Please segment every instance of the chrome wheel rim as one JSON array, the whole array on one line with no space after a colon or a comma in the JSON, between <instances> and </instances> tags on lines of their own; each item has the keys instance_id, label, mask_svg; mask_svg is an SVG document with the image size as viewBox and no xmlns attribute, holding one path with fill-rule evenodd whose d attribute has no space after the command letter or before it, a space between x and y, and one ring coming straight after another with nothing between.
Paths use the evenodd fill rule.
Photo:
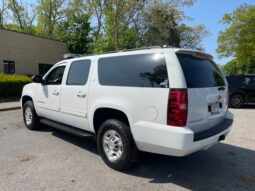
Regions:
<instances>
[{"instance_id":1,"label":"chrome wheel rim","mask_svg":"<svg viewBox=\"0 0 255 191\"><path fill-rule=\"evenodd\" d=\"M27 125L31 125L32 121L32 112L30 108L28 106L25 110L25 120Z\"/></svg>"},{"instance_id":2,"label":"chrome wheel rim","mask_svg":"<svg viewBox=\"0 0 255 191\"><path fill-rule=\"evenodd\" d=\"M112 162L116 161L121 158L121 157L123 153L123 145L122 140L119 134L114 130L109 130L105 132L103 138L103 148L106 155L108 159Z\"/></svg>"},{"instance_id":3,"label":"chrome wheel rim","mask_svg":"<svg viewBox=\"0 0 255 191\"><path fill-rule=\"evenodd\" d=\"M231 105L236 107L240 107L243 103L243 99L241 95L236 95L232 97L231 101Z\"/></svg>"}]
</instances>

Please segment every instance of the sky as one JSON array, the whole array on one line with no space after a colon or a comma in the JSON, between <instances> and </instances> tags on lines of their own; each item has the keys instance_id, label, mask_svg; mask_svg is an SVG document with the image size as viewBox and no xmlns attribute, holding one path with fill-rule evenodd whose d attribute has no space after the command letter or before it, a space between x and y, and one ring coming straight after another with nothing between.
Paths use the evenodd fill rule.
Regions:
<instances>
[{"instance_id":1,"label":"sky","mask_svg":"<svg viewBox=\"0 0 255 191\"><path fill-rule=\"evenodd\" d=\"M233 58L227 58L219 59L216 51L217 47L217 39L219 31L223 30L227 27L225 26L219 22L224 14L233 12L239 6L244 3L251 4L255 4L255 0L197 0L193 6L189 8L184 8L184 11L186 15L193 18L193 20L191 21L186 21L185 23L192 25L200 24L204 24L209 32L210 32L210 35L204 38L202 43L204 48L206 52L214 56L214 60L219 64L224 64Z\"/></svg>"},{"instance_id":2,"label":"sky","mask_svg":"<svg viewBox=\"0 0 255 191\"><path fill-rule=\"evenodd\" d=\"M224 64L233 58L229 57L231 58L224 58L222 59L218 58L218 55L216 51L217 47L217 41L218 33L226 28L226 26L225 26L219 22L224 14L226 13L230 13L232 12L242 4L246 3L249 4L255 4L255 0L196 0L196 1L193 6L189 7L185 7L184 10L185 15L190 17L194 19L190 21L185 21L185 23L190 25L203 24L205 25L207 29L210 33L210 35L204 38L202 43L204 48L206 52L212 55L217 64ZM24 3L33 3L36 1L34 0L23 0Z\"/></svg>"}]
</instances>

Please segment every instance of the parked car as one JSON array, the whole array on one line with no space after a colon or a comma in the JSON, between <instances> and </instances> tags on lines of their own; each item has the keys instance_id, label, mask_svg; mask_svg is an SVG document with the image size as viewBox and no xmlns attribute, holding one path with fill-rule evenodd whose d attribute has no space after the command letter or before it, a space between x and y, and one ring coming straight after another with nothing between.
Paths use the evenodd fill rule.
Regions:
<instances>
[{"instance_id":1,"label":"parked car","mask_svg":"<svg viewBox=\"0 0 255 191\"><path fill-rule=\"evenodd\" d=\"M227 76L227 79L229 87L229 106L235 108L239 108L243 107L244 104L255 103L255 75L249 74L245 74L247 75L233 75Z\"/></svg>"},{"instance_id":2,"label":"parked car","mask_svg":"<svg viewBox=\"0 0 255 191\"><path fill-rule=\"evenodd\" d=\"M213 61L211 56L205 53L181 49L165 48L145 48L145 49L74 58L61 61L52 67L43 77L33 76L33 83L24 86L21 102L25 124L27 128L33 130L40 127L40 123L84 137L89 136L95 136L99 152L106 164L114 169L123 170L133 165L138 160L138 151L143 151L175 156L184 156L200 150L208 148L224 139L230 130L233 119L233 115L228 111L226 79Z\"/></svg>"}]
</instances>

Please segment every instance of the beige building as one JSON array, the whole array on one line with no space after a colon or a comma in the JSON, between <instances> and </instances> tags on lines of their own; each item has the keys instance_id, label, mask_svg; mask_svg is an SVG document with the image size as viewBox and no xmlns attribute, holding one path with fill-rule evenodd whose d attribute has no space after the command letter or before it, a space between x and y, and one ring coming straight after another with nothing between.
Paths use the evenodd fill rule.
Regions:
<instances>
[{"instance_id":1,"label":"beige building","mask_svg":"<svg viewBox=\"0 0 255 191\"><path fill-rule=\"evenodd\" d=\"M46 72L52 65L59 61L63 59L63 54L68 52L67 44L63 42L58 41L37 36L35 36L19 32L12 31L4 29L0 29L0 72L9 73L26 74L31 75L38 74L42 74Z\"/></svg>"}]
</instances>

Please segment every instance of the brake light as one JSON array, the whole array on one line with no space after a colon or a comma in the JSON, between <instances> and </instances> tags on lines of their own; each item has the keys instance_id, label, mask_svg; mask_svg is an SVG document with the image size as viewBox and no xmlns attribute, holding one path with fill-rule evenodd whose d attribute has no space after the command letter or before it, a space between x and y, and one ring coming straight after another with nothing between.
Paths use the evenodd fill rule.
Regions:
<instances>
[{"instance_id":1,"label":"brake light","mask_svg":"<svg viewBox=\"0 0 255 191\"><path fill-rule=\"evenodd\" d=\"M186 125L187 121L188 105L188 100L187 89L170 89L169 92L168 102L167 115L167 125L177 126L181 127Z\"/></svg>"}]
</instances>

